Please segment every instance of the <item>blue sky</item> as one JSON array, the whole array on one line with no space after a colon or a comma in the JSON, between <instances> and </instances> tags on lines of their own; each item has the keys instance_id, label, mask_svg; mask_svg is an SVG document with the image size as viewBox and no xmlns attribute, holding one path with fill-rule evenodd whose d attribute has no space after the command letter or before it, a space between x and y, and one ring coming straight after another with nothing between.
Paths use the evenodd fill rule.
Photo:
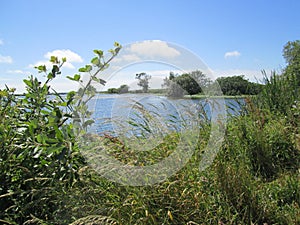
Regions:
<instances>
[{"instance_id":1,"label":"blue sky","mask_svg":"<svg viewBox=\"0 0 300 225\"><path fill-rule=\"evenodd\" d=\"M2 0L0 4L0 89L6 84L16 88L21 93L24 89L21 81L30 74L38 74L31 68L36 64L45 62L52 53L69 56L69 62L64 69L64 76L76 73L78 68L88 63L93 56L93 49L110 50L115 40L125 46L130 43L147 40L159 40L163 42L176 44L191 51L200 58L212 70L214 77L243 74L251 80L260 79L262 69L269 71L273 69L279 70L286 65L282 56L282 49L286 42L299 39L300 29L300 0L254 0L248 1L226 0L209 0L205 1L199 0L172 1L114 0L107 1L95 0L75 1L53 0L49 1L33 0L18 0L6 1ZM57 80L57 88L61 91L73 88L65 79Z\"/></svg>"}]
</instances>

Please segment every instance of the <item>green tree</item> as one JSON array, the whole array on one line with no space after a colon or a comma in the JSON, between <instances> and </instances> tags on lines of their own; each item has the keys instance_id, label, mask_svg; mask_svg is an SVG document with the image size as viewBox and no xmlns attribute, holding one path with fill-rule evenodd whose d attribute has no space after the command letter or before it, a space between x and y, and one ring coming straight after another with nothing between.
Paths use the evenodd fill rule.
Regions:
<instances>
[{"instance_id":1,"label":"green tree","mask_svg":"<svg viewBox=\"0 0 300 225\"><path fill-rule=\"evenodd\" d=\"M111 94L115 94L119 93L119 90L116 88L109 88L107 91L107 93Z\"/></svg>"},{"instance_id":2,"label":"green tree","mask_svg":"<svg viewBox=\"0 0 300 225\"><path fill-rule=\"evenodd\" d=\"M142 87L143 92L146 93L148 92L149 86L149 80L151 79L151 75L149 75L143 72L143 73L136 74L136 77L135 77L138 81L138 86Z\"/></svg>"},{"instance_id":3,"label":"green tree","mask_svg":"<svg viewBox=\"0 0 300 225\"><path fill-rule=\"evenodd\" d=\"M203 93L205 91L203 89L207 88L211 82L212 81L208 78L207 78L205 74L198 70L187 73L180 75L175 75L174 73L170 73L169 78L165 78L163 86L167 87L167 95L171 97L181 97L186 93L190 95L199 94L199 93Z\"/></svg>"},{"instance_id":4,"label":"green tree","mask_svg":"<svg viewBox=\"0 0 300 225\"><path fill-rule=\"evenodd\" d=\"M300 93L300 40L295 41L289 41L283 48L283 56L285 59L287 64L284 69L282 74L278 74L274 71L268 76L265 71L263 71L265 84L259 97L259 103L262 107L267 108L273 111L279 112L287 116L292 118L294 115L291 116L291 112L297 109L297 105L299 101ZM300 115L298 112L296 114Z\"/></svg>"},{"instance_id":5,"label":"green tree","mask_svg":"<svg viewBox=\"0 0 300 225\"><path fill-rule=\"evenodd\" d=\"M118 89L118 93L122 94L123 93L128 93L129 91L129 86L125 84L121 85Z\"/></svg>"},{"instance_id":6,"label":"green tree","mask_svg":"<svg viewBox=\"0 0 300 225\"><path fill-rule=\"evenodd\" d=\"M289 41L284 47L283 52L283 56L285 59L287 63L287 65L284 71L285 74L287 74L295 76L297 79L297 84L300 85L300 40L295 40L297 41Z\"/></svg>"},{"instance_id":7,"label":"green tree","mask_svg":"<svg viewBox=\"0 0 300 225\"><path fill-rule=\"evenodd\" d=\"M220 77L216 79L216 81L219 85L224 95L233 95L231 96L238 95L253 95L258 94L261 88L261 85L256 83L250 82L246 79L245 79L244 75L240 75L238 76L224 77Z\"/></svg>"},{"instance_id":8,"label":"green tree","mask_svg":"<svg viewBox=\"0 0 300 225\"><path fill-rule=\"evenodd\" d=\"M167 76L164 80L164 82L162 86L162 87L166 87L167 91L167 96L176 98L180 98L183 97L185 92L183 88L181 88L179 84L176 81L176 77L177 79L178 75L176 75L172 72L171 71L168 78Z\"/></svg>"}]
</instances>

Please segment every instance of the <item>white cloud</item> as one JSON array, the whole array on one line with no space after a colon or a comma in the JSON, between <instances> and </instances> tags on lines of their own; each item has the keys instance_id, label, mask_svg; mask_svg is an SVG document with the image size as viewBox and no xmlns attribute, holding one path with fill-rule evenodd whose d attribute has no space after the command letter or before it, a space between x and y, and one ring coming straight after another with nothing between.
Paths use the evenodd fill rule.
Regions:
<instances>
[{"instance_id":1,"label":"white cloud","mask_svg":"<svg viewBox=\"0 0 300 225\"><path fill-rule=\"evenodd\" d=\"M224 56L225 60L226 59L230 57L238 57L242 54L240 52L236 51L232 51L230 52L226 52Z\"/></svg>"},{"instance_id":2,"label":"white cloud","mask_svg":"<svg viewBox=\"0 0 300 225\"><path fill-rule=\"evenodd\" d=\"M125 54L123 55L118 56L112 60L115 62L121 62L119 61L128 62L133 62L141 60L139 59L141 58L134 54Z\"/></svg>"},{"instance_id":3,"label":"white cloud","mask_svg":"<svg viewBox=\"0 0 300 225\"><path fill-rule=\"evenodd\" d=\"M130 51L139 55L153 57L173 58L179 56L180 54L180 52L174 48L170 47L166 42L158 40L152 40L150 41L145 41L133 44L130 47Z\"/></svg>"},{"instance_id":4,"label":"white cloud","mask_svg":"<svg viewBox=\"0 0 300 225\"><path fill-rule=\"evenodd\" d=\"M68 49L63 49L61 50L55 50L51 52L46 53L44 56L46 58L50 59L51 56L57 56L59 58L67 57L67 61L72 62L83 62L83 59L76 53L75 53Z\"/></svg>"},{"instance_id":5,"label":"white cloud","mask_svg":"<svg viewBox=\"0 0 300 225\"><path fill-rule=\"evenodd\" d=\"M43 60L39 61L34 64L30 64L29 67L33 67L41 65L45 65L47 68L51 68L52 67L52 63L49 62L51 56L55 56L59 58L57 59L61 59L65 57L68 60L64 63L63 67L71 69L73 69L75 68L73 64L71 63L79 63L83 62L83 59L76 53L68 49L63 49L59 50L60 49L49 52L48 52L43 56L48 60Z\"/></svg>"},{"instance_id":6,"label":"white cloud","mask_svg":"<svg viewBox=\"0 0 300 225\"><path fill-rule=\"evenodd\" d=\"M8 56L2 56L0 53L0 63L12 63L13 62L12 57Z\"/></svg>"},{"instance_id":7,"label":"white cloud","mask_svg":"<svg viewBox=\"0 0 300 225\"><path fill-rule=\"evenodd\" d=\"M31 73L29 71L17 70L8 70L7 73L12 74L26 74L27 75Z\"/></svg>"}]
</instances>

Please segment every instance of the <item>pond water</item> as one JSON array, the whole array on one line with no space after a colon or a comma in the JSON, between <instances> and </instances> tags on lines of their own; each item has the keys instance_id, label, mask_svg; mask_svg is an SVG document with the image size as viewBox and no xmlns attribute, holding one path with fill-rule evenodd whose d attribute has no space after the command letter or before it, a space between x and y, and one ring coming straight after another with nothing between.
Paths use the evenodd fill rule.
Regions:
<instances>
[{"instance_id":1,"label":"pond water","mask_svg":"<svg viewBox=\"0 0 300 225\"><path fill-rule=\"evenodd\" d=\"M147 137L148 134L158 134L174 130L179 131L188 126L194 126L196 122L199 125L204 122L210 122L214 113L221 117L225 117L238 114L244 101L241 99L223 99L219 98L209 99L171 99L164 96L141 94L100 94L89 102L89 107L93 112L92 118L96 121L89 129L89 133L106 134L115 136L124 135L129 136L142 136ZM226 112L222 112L221 104L225 105Z\"/></svg>"}]
</instances>

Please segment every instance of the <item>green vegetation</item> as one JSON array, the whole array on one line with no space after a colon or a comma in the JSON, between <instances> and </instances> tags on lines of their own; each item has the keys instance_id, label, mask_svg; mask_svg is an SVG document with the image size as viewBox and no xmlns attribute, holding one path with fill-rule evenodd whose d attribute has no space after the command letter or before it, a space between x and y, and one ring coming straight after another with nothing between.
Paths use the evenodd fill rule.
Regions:
<instances>
[{"instance_id":1,"label":"green vegetation","mask_svg":"<svg viewBox=\"0 0 300 225\"><path fill-rule=\"evenodd\" d=\"M129 91L129 86L125 84L122 85L118 88L109 88L107 91L107 93L112 94L119 94L128 93Z\"/></svg>"},{"instance_id":2,"label":"green vegetation","mask_svg":"<svg viewBox=\"0 0 300 225\"><path fill-rule=\"evenodd\" d=\"M285 69L285 73L295 76L296 76L297 80L297 85L300 85L300 44L300 40L295 40L297 41L290 41L284 46L283 55L285 59L288 64L286 68Z\"/></svg>"},{"instance_id":3,"label":"green vegetation","mask_svg":"<svg viewBox=\"0 0 300 225\"><path fill-rule=\"evenodd\" d=\"M208 88L211 82L211 80L204 75L201 71L198 70L188 73L180 75L175 75L175 74L171 72L168 78L166 78L165 77L163 86L167 88L167 96L171 97L180 98L187 94L189 95L193 95L203 93L203 88Z\"/></svg>"},{"instance_id":4,"label":"green vegetation","mask_svg":"<svg viewBox=\"0 0 300 225\"><path fill-rule=\"evenodd\" d=\"M220 87L224 95L232 96L239 95L256 95L261 91L262 87L262 85L257 83L250 82L243 77L245 76L239 75L241 76L223 77L217 78L216 81Z\"/></svg>"},{"instance_id":5,"label":"green vegetation","mask_svg":"<svg viewBox=\"0 0 300 225\"><path fill-rule=\"evenodd\" d=\"M165 78L164 81L163 87L166 87L167 91L166 92L167 96L172 97L180 98L186 95L202 95L206 94L215 95L222 95L218 91L220 86L222 93L226 96L256 95L261 91L263 85L256 83L251 82L245 79L243 75L227 77L221 77L217 78L214 82L208 78L200 71L193 71L187 74L177 75L171 72L169 77Z\"/></svg>"},{"instance_id":6,"label":"green vegetation","mask_svg":"<svg viewBox=\"0 0 300 225\"><path fill-rule=\"evenodd\" d=\"M47 80L44 84L32 76L25 80L27 92L24 98L18 98L11 89L0 90L0 224L71 224L185 224L189 225L206 224L276 224L281 225L300 224L300 95L298 81L300 75L298 71L300 56L293 53L299 42L289 43L284 52L288 65L281 75L273 74L265 79L265 84L257 96L246 99L246 104L241 113L228 119L225 139L221 150L210 167L203 171L199 171L199 164L210 133L210 124L201 125L199 142L191 159L184 168L163 182L151 186L131 187L112 182L102 177L86 164L77 140L80 133L86 138L84 131L93 121L89 118L92 113L88 111L87 102L97 93L90 81L105 82L99 78L99 72L106 68L109 62L118 52L121 46L116 43L110 59L104 60L102 51L95 50L96 57L92 59L91 64L79 69L80 72L90 73L90 80L82 83L80 73L68 78L82 85L78 92L70 92L65 99L58 94L49 98L50 84L60 73L60 68L66 59L59 60L55 57L50 57L54 67L49 72L43 65L37 68L39 72L46 73ZM107 136L99 139L102 147L109 149L109 153L119 160L128 164L142 166L165 157L173 151L178 139L178 133L168 135L153 152L136 152L126 146L116 137ZM92 73L92 67L96 68L96 72Z\"/></svg>"}]
</instances>

